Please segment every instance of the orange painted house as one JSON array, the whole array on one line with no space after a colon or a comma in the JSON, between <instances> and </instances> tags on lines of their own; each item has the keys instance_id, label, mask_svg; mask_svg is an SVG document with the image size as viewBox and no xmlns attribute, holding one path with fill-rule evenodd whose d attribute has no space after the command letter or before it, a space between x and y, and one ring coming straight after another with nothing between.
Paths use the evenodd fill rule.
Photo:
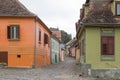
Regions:
<instances>
[{"instance_id":1,"label":"orange painted house","mask_svg":"<svg viewBox=\"0 0 120 80\"><path fill-rule=\"evenodd\" d=\"M50 64L50 38L51 32L48 28L36 15L32 13L23 6L19 1L20 0L0 0L0 63L4 63L9 67L25 67L27 68L38 67Z\"/></svg>"}]
</instances>

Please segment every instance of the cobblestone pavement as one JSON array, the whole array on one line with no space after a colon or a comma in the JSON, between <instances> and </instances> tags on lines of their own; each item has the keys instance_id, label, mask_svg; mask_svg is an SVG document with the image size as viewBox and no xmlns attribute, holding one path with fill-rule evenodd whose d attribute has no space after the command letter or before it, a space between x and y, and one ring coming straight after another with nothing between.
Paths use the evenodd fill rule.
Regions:
<instances>
[{"instance_id":1,"label":"cobblestone pavement","mask_svg":"<svg viewBox=\"0 0 120 80\"><path fill-rule=\"evenodd\" d=\"M79 76L79 71L78 69L77 71L78 67L76 64L75 60L72 58L67 57L65 62L61 62L56 64L52 64L47 66L41 67L43 68L31 69L20 69L10 68L0 69L0 80L87 80L89 79L85 78L84 79L80 77Z\"/></svg>"}]
</instances>

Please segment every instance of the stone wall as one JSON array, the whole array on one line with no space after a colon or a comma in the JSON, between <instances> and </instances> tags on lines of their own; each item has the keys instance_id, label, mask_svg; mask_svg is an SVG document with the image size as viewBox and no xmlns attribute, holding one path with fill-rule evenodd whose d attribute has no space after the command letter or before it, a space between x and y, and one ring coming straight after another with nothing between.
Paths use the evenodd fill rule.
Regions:
<instances>
[{"instance_id":1,"label":"stone wall","mask_svg":"<svg viewBox=\"0 0 120 80\"><path fill-rule=\"evenodd\" d=\"M120 69L112 68L114 69L91 69L91 65L89 64L79 64L80 68L81 76L86 77L92 77L100 79L118 79L119 80L120 78Z\"/></svg>"},{"instance_id":2,"label":"stone wall","mask_svg":"<svg viewBox=\"0 0 120 80\"><path fill-rule=\"evenodd\" d=\"M85 77L90 76L91 72L90 74L91 66L90 64L80 64L80 68L81 76Z\"/></svg>"},{"instance_id":3,"label":"stone wall","mask_svg":"<svg viewBox=\"0 0 120 80\"><path fill-rule=\"evenodd\" d=\"M99 78L107 78L120 79L120 69L92 69L91 72L91 76Z\"/></svg>"}]
</instances>

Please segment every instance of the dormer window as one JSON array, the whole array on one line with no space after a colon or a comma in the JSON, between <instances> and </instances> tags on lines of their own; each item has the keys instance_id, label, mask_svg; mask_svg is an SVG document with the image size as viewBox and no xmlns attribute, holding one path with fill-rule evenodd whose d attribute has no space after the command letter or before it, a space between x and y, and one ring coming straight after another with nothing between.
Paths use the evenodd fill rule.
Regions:
<instances>
[{"instance_id":1,"label":"dormer window","mask_svg":"<svg viewBox=\"0 0 120 80\"><path fill-rule=\"evenodd\" d=\"M116 5L116 15L119 16L120 16L120 2L117 2Z\"/></svg>"}]
</instances>

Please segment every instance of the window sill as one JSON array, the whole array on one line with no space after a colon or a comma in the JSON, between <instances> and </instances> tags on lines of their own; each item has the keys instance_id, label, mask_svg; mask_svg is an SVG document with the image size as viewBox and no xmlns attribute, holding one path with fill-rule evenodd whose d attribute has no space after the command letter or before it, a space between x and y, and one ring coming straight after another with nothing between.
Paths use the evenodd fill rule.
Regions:
<instances>
[{"instance_id":1,"label":"window sill","mask_svg":"<svg viewBox=\"0 0 120 80\"><path fill-rule=\"evenodd\" d=\"M40 44L41 44L41 41L37 42Z\"/></svg>"},{"instance_id":2,"label":"window sill","mask_svg":"<svg viewBox=\"0 0 120 80\"><path fill-rule=\"evenodd\" d=\"M120 15L115 15L114 17L116 18L120 18Z\"/></svg>"},{"instance_id":3,"label":"window sill","mask_svg":"<svg viewBox=\"0 0 120 80\"><path fill-rule=\"evenodd\" d=\"M115 61L115 55L101 55L101 61Z\"/></svg>"},{"instance_id":4,"label":"window sill","mask_svg":"<svg viewBox=\"0 0 120 80\"><path fill-rule=\"evenodd\" d=\"M44 44L45 47L50 47L49 44Z\"/></svg>"},{"instance_id":5,"label":"window sill","mask_svg":"<svg viewBox=\"0 0 120 80\"><path fill-rule=\"evenodd\" d=\"M20 39L7 39L10 41L20 41Z\"/></svg>"}]
</instances>

